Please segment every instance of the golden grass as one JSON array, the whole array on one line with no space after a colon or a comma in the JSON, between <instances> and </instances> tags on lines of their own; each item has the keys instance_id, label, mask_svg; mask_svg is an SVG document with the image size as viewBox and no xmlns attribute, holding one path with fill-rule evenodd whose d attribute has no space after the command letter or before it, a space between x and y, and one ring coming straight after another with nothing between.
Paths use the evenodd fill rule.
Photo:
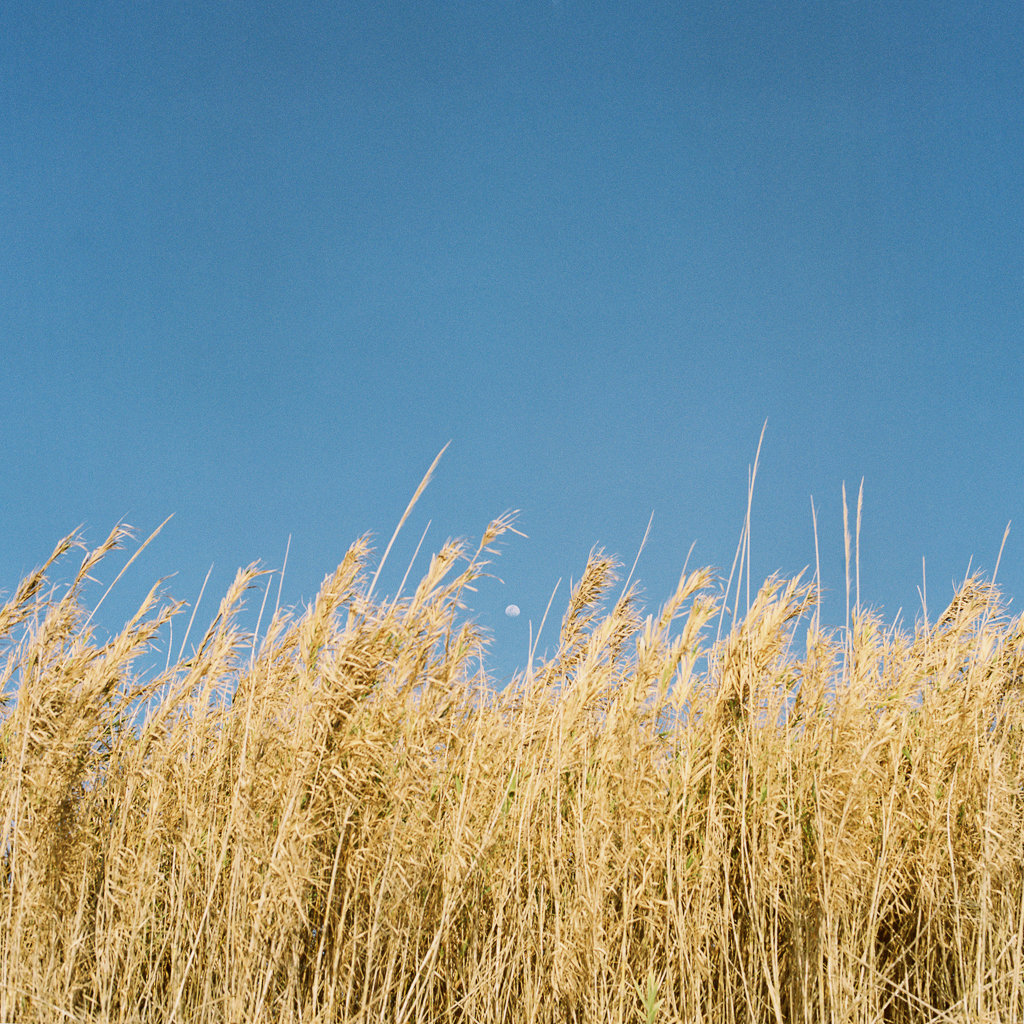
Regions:
<instances>
[{"instance_id":1,"label":"golden grass","mask_svg":"<svg viewBox=\"0 0 1024 1024\"><path fill-rule=\"evenodd\" d=\"M994 586L968 578L943 617L906 635L855 609L850 632L826 633L809 617L814 586L772 578L718 641L713 637L724 600L706 569L685 576L658 616L641 619L631 590L600 613L616 566L595 554L572 595L555 655L495 694L479 669L483 638L460 614L462 594L484 570L483 552L513 524L508 516L490 525L476 554L454 575L466 549L452 542L436 555L412 597L376 602L366 581L367 544L355 544L303 615L277 614L258 643L236 625L242 596L260 574L254 565L240 573L195 652L144 683L132 667L181 605L161 606L156 587L123 632L100 646L80 600L85 575L126 537L120 528L86 560L64 597L49 589L45 574L79 539L70 536L0 611L0 637L8 645L2 684L12 692L0 752L0 1021L365 1022L861 1022L1020 1021L1024 1016L1024 861L1022 857L1022 622L1005 618ZM152 702L144 726L129 725L138 700Z\"/></svg>"}]
</instances>

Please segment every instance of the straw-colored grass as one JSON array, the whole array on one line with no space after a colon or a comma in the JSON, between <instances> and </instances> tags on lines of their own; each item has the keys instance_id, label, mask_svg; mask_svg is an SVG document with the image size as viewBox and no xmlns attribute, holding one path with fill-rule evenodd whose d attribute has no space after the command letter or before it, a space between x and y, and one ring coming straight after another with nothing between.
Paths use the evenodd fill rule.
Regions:
<instances>
[{"instance_id":1,"label":"straw-colored grass","mask_svg":"<svg viewBox=\"0 0 1024 1024\"><path fill-rule=\"evenodd\" d=\"M686 574L659 614L642 621L631 590L600 612L616 566L595 554L573 592L556 653L496 694L480 670L481 640L460 602L484 567L481 554L513 523L498 519L457 576L463 545L447 544L410 597L377 602L365 580L368 546L357 542L302 615L277 614L258 640L241 632L235 614L259 570L241 570L210 629L189 655L143 683L133 669L181 605L160 606L157 588L119 635L100 646L80 598L87 572L125 537L121 529L87 558L66 594L48 589L45 574L79 539L70 536L0 611L8 706L0 759L0 1021L359 1022L1017 1022L1024 1019L1024 861L1022 857L1022 622L1004 616L994 587L971 577L940 620L904 634L857 610L849 632L825 633L810 614L815 587L772 578L716 641L724 597L707 570ZM130 721L140 699L151 702L144 726Z\"/></svg>"}]
</instances>

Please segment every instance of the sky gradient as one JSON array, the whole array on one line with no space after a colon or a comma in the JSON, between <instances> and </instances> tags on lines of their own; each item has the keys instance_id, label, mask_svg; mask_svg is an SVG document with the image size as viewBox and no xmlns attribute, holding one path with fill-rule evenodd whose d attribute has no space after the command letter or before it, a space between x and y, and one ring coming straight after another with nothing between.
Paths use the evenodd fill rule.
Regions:
<instances>
[{"instance_id":1,"label":"sky gradient","mask_svg":"<svg viewBox=\"0 0 1024 1024\"><path fill-rule=\"evenodd\" d=\"M205 629L237 568L258 559L280 569L291 536L282 603L307 603L353 541L369 531L379 554L437 451L452 443L390 556L378 590L393 593L429 520L431 525L412 579L450 535L477 539L490 519L516 508L527 540L512 536L470 611L493 634L492 669L499 682L524 661L529 634L562 579L540 650L553 643L569 591L595 545L620 556L628 572L653 512L650 536L636 570L651 612L672 592L685 562L730 570L746 510L748 468L767 420L752 511L753 581L815 567L811 498L817 509L826 623L846 618L841 489L845 480L853 516L862 477L861 603L914 623L925 560L930 617L943 609L970 563L991 575L1007 522L1014 520L997 579L1008 599L1024 593L1024 225L1023 6L1008 2L667 3L591 1L186 4L33 0L0 12L0 295L5 470L0 479L0 589L8 593L79 523L94 546L122 519L145 535L176 514L103 606L101 624L118 629L158 577L177 572L167 591L192 603L214 565L197 621ZM131 553L100 567L95 599Z\"/></svg>"}]
</instances>

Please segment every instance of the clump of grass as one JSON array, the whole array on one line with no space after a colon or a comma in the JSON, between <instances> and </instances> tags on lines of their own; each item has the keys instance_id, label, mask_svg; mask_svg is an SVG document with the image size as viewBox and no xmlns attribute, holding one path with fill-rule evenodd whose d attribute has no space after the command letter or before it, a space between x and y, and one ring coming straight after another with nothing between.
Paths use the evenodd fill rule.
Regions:
<instances>
[{"instance_id":1,"label":"clump of grass","mask_svg":"<svg viewBox=\"0 0 1024 1024\"><path fill-rule=\"evenodd\" d=\"M709 627L724 605L710 570L686 573L658 615L642 617L631 589L601 612L618 567L597 552L571 595L556 653L495 693L481 667L485 638L461 616L462 596L484 570L488 547L513 525L512 515L490 524L475 554L458 542L443 547L410 597L376 602L366 579L368 545L355 543L303 614L276 613L261 640L241 631L236 614L259 568L241 570L196 651L142 683L132 668L182 606L152 593L118 636L98 644L81 600L82 583L98 561L126 539L123 527L86 558L66 594L48 590L46 572L81 540L70 535L0 610L4 691L12 693L0 746L0 1020L109 1021L735 1022L1020 1020L1024 1013L1024 861L1022 857L1022 620L1007 620L994 587L972 576L937 622L904 634L855 608L849 632L826 633L811 616L815 586L772 577L718 640ZM145 722L131 724L140 701L149 702Z\"/></svg>"}]
</instances>

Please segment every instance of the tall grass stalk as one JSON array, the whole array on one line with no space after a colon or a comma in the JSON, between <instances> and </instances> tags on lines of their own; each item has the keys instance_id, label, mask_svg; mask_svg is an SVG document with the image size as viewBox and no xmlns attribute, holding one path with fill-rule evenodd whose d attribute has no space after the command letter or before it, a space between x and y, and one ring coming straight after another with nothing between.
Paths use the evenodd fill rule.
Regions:
<instances>
[{"instance_id":1,"label":"tall grass stalk","mask_svg":"<svg viewBox=\"0 0 1024 1024\"><path fill-rule=\"evenodd\" d=\"M81 541L72 534L0 610L4 691L11 694L0 747L0 1021L223 1022L861 1022L1020 1021L1024 1016L1022 620L1007 619L994 585L971 576L943 615L904 634L853 605L848 633L828 634L809 613L821 584L770 578L717 641L707 635L725 600L708 569L687 573L657 615L641 616L632 587L601 611L618 567L597 551L572 592L556 652L495 693L482 668L485 638L462 614L462 597L484 571L486 551L514 522L510 515L490 524L475 554L458 542L444 545L411 596L376 603L367 580L368 545L356 542L302 615L277 609L263 637L245 636L236 619L259 568L241 570L204 637L156 677L143 680L133 667L181 607L152 592L118 636L99 644L81 597L87 574L127 536L121 527L86 558L63 596L46 583L52 565Z\"/></svg>"}]
</instances>

